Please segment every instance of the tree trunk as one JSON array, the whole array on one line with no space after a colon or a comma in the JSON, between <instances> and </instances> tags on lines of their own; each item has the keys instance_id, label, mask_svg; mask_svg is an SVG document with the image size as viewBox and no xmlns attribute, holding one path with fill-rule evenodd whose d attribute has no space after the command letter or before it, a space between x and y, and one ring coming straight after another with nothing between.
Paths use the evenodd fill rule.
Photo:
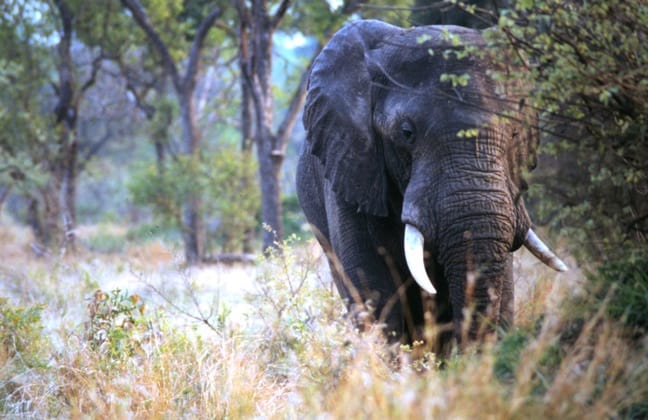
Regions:
<instances>
[{"instance_id":1,"label":"tree trunk","mask_svg":"<svg viewBox=\"0 0 648 420\"><path fill-rule=\"evenodd\" d=\"M53 110L54 118L52 129L56 128L59 132L56 140L58 149L47 157L49 177L45 186L39 189L39 197L31 197L27 216L28 222L39 245L46 247L59 246L64 245L63 236L64 229L62 223L63 210L70 207L66 197L63 192L67 185L66 178L69 170L68 151L70 144L70 134L73 130L76 122L76 107L74 85L74 74L72 70L72 60L70 51L72 39L72 25L74 16L67 3L61 0L56 0L55 4L59 11L62 31L58 45L58 57L57 68L59 79L56 86L57 102ZM72 150L76 153L76 145ZM77 163L75 158L72 163ZM77 181L75 176L72 181Z\"/></svg>"},{"instance_id":2,"label":"tree trunk","mask_svg":"<svg viewBox=\"0 0 648 420\"><path fill-rule=\"evenodd\" d=\"M59 246L62 242L61 209L60 205L61 201L62 177L60 171L54 168L46 185L41 190L41 195L43 207L43 214L37 213L39 221L32 225L37 240L39 242L46 247Z\"/></svg>"},{"instance_id":3,"label":"tree trunk","mask_svg":"<svg viewBox=\"0 0 648 420\"><path fill-rule=\"evenodd\" d=\"M35 241L41 244L45 244L45 230L43 226L43 222L41 218L39 206L39 202L37 198L31 197L29 203L27 213L27 223L30 227L34 236Z\"/></svg>"},{"instance_id":4,"label":"tree trunk","mask_svg":"<svg viewBox=\"0 0 648 420\"><path fill-rule=\"evenodd\" d=\"M67 250L76 251L75 235L76 219L76 197L77 175L78 145L77 139L73 138L72 140L68 140L68 145L62 158L64 165L63 181L61 195L61 210L63 222L63 247ZM70 136L69 131L66 135Z\"/></svg>"},{"instance_id":5,"label":"tree trunk","mask_svg":"<svg viewBox=\"0 0 648 420\"><path fill-rule=\"evenodd\" d=\"M187 264L194 264L200 262L203 252L204 239L203 241L204 232L202 228L201 205L200 196L190 191L187 197L183 212L183 231L185 246L185 256ZM183 136L183 154L187 155L190 159L198 158L199 148L199 139L196 127L192 96L193 90L189 89L178 92Z\"/></svg>"},{"instance_id":6,"label":"tree trunk","mask_svg":"<svg viewBox=\"0 0 648 420\"><path fill-rule=\"evenodd\" d=\"M252 105L252 101L249 89L244 78L241 78L241 150L245 153L249 153L252 148L253 144ZM245 230L242 245L243 253L250 254L253 252L253 244L255 233L254 228ZM242 180L243 188L247 189L250 184L254 181L245 175L245 179ZM247 42L246 38L242 37L240 42ZM243 64L239 59L239 65ZM241 69L242 73L245 69Z\"/></svg>"},{"instance_id":7,"label":"tree trunk","mask_svg":"<svg viewBox=\"0 0 648 420\"><path fill-rule=\"evenodd\" d=\"M167 45L153 26L146 13L139 3L134 0L121 0L122 4L131 12L134 19L147 35L153 47L161 57L162 64L172 80L178 98L183 136L182 153L192 158L198 158L200 140L196 126L193 102L193 96L200 64L201 50L208 33L223 11L215 6L211 11L199 24L189 53L184 76L180 75L175 61ZM200 197L194 193L190 193L183 209L183 234L185 245L185 255L187 264L194 264L201 261L204 241L203 237L201 203Z\"/></svg>"},{"instance_id":8,"label":"tree trunk","mask_svg":"<svg viewBox=\"0 0 648 420\"><path fill-rule=\"evenodd\" d=\"M272 39L274 28L267 9L267 0L253 0L249 7L239 0L237 7L241 24L240 33L239 60L244 86L242 117L252 119L250 113L250 104L254 112L254 136L259 167L259 178L261 189L263 232L263 250L276 247L276 243L283 239L279 178L279 172L283 159L273 159L277 149L276 139L273 135L272 93L270 83L270 73L272 66ZM251 128L247 134L251 134Z\"/></svg>"},{"instance_id":9,"label":"tree trunk","mask_svg":"<svg viewBox=\"0 0 648 420\"><path fill-rule=\"evenodd\" d=\"M0 213L1 215L3 205L6 199L9 195L12 189L13 189L13 185L11 184L4 188L4 189L0 195Z\"/></svg>"},{"instance_id":10,"label":"tree trunk","mask_svg":"<svg viewBox=\"0 0 648 420\"><path fill-rule=\"evenodd\" d=\"M154 138L153 140L156 156L156 163L157 173L160 178L164 173L164 168L166 157L163 140L162 142L159 138Z\"/></svg>"},{"instance_id":11,"label":"tree trunk","mask_svg":"<svg viewBox=\"0 0 648 420\"><path fill-rule=\"evenodd\" d=\"M257 153L259 166L260 182L262 197L262 216L264 225L263 234L263 251L265 252L270 248L276 248L278 243L283 239L282 206L281 199L280 176L281 168L283 161L283 154L273 148L273 142L268 140L264 137L259 136L257 140ZM265 136L272 136L269 132Z\"/></svg>"},{"instance_id":12,"label":"tree trunk","mask_svg":"<svg viewBox=\"0 0 648 420\"><path fill-rule=\"evenodd\" d=\"M235 3L240 22L239 37L239 65L243 81L242 120L242 130L246 130L251 125L248 121L254 124L253 135L257 149L262 200L262 218L265 225L263 237L263 249L274 248L283 240L283 232L280 175L286 146L292 129L303 104L307 81L307 69L293 95L286 114L276 130L273 123L273 100L270 79L272 68L272 40L274 32L291 4L290 0L283 0L274 8L274 14L269 13L267 0L253 0L249 2L238 0ZM345 12L349 13L356 7L355 3L345 5ZM249 108L251 103L254 114L253 121Z\"/></svg>"}]
</instances>

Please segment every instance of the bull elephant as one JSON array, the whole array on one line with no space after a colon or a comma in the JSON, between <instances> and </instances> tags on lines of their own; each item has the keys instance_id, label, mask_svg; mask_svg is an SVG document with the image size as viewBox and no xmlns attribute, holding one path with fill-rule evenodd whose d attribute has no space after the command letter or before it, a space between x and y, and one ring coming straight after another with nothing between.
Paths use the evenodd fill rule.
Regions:
<instances>
[{"instance_id":1,"label":"bull elephant","mask_svg":"<svg viewBox=\"0 0 648 420\"><path fill-rule=\"evenodd\" d=\"M389 336L408 342L419 339L427 314L449 330L446 342L481 337L481 331L512 324L513 315L512 253L524 245L546 264L561 272L567 268L535 235L521 195L527 187L521 175L534 167L538 135L529 113L515 97L504 98L505 88L488 77L489 62L463 52L466 46L483 46L481 32L455 26L431 26L403 29L379 21L367 20L352 22L336 33L314 62L310 76L303 120L308 135L297 168L297 191L300 204L319 241L327 253L336 286L353 314L371 312Z\"/></svg>"}]
</instances>

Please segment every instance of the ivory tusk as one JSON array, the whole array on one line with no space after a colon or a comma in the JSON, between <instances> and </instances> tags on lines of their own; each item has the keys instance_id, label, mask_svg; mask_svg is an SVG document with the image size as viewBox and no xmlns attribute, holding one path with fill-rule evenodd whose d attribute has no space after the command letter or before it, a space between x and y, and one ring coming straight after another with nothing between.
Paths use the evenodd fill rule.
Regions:
<instances>
[{"instance_id":1,"label":"ivory tusk","mask_svg":"<svg viewBox=\"0 0 648 420\"><path fill-rule=\"evenodd\" d=\"M406 224L405 228L404 245L406 261L409 269L417 284L426 291L431 294L437 294L436 290L432 284L427 274L424 263L424 239L422 233L414 226Z\"/></svg>"},{"instance_id":2,"label":"ivory tusk","mask_svg":"<svg viewBox=\"0 0 648 420\"><path fill-rule=\"evenodd\" d=\"M524 242L524 246L543 263L557 271L564 272L569 270L565 263L556 256L530 228Z\"/></svg>"}]
</instances>

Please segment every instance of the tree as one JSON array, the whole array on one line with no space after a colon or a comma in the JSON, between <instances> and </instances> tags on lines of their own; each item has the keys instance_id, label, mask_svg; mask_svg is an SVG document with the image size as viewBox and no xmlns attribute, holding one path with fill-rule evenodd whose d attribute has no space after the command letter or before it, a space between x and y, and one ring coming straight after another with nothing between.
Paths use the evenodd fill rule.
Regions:
<instances>
[{"instance_id":1,"label":"tree","mask_svg":"<svg viewBox=\"0 0 648 420\"><path fill-rule=\"evenodd\" d=\"M79 151L82 146L77 131L80 105L89 89L94 86L103 63L109 55L102 45L94 43L93 48L75 42L82 37L91 38L90 32L94 31L96 40L105 40L112 16L106 2L85 3L73 0L55 0L38 2L13 1L5 4L2 17L3 49L3 56L12 64L7 67L6 100L11 101L7 115L12 122L20 121L18 130L8 130L2 142L3 152L15 162L7 165L13 169L14 181L19 181L19 192L29 198L28 219L37 241L46 246L74 247L74 228L76 224L76 188L79 170L100 148L102 144L95 144L80 158ZM36 168L40 176L30 178L27 174ZM86 25L90 15L96 25Z\"/></svg>"},{"instance_id":2,"label":"tree","mask_svg":"<svg viewBox=\"0 0 648 420\"><path fill-rule=\"evenodd\" d=\"M460 4L456 1L451 1L437 0L433 1L427 0L416 0L410 18L413 24L418 25L456 25L482 29L493 25L497 23L497 19L498 11L506 7L509 1L501 0L471 0L465 1Z\"/></svg>"},{"instance_id":3,"label":"tree","mask_svg":"<svg viewBox=\"0 0 648 420\"><path fill-rule=\"evenodd\" d=\"M179 106L182 131L182 153L187 156L198 157L200 150L200 135L196 123L195 107L193 98L200 66L201 52L209 32L223 12L220 7L212 7L197 26L194 33L183 32L181 26L178 30L177 36L189 36L192 40L187 56L186 67L182 75L178 64L179 60L174 55L178 50L173 51L170 42L177 42L178 39L164 39L143 7L135 0L121 0L122 5L129 10L134 20L145 33L152 47L160 57L161 63L171 80ZM184 208L183 236L185 247L185 257L188 264L198 263L202 257L204 242L200 203L200 197L194 194L188 194ZM169 16L182 10L177 3L170 2L167 6L171 8L168 12ZM163 5L151 3L152 9L159 17L163 17Z\"/></svg>"},{"instance_id":4,"label":"tree","mask_svg":"<svg viewBox=\"0 0 648 420\"><path fill-rule=\"evenodd\" d=\"M532 88L530 102L540 113L546 151L550 155L539 169L534 197L545 219L554 228L569 235L576 249L587 251L586 256L606 261L622 258L645 249L648 226L648 93L648 5L645 0L637 2L571 1L544 0L535 2L519 2L512 8L502 11L497 31L490 32L493 54L505 67L495 78L528 80Z\"/></svg>"},{"instance_id":5,"label":"tree","mask_svg":"<svg viewBox=\"0 0 648 420\"><path fill-rule=\"evenodd\" d=\"M0 51L0 180L2 187L2 196L3 202L12 191L26 185L34 186L41 182L44 174L39 169L30 152L46 142L45 121L38 108L39 98L36 96L39 88L46 83L46 70L49 64L47 60L47 48L39 43L31 42L38 29L37 23L23 17L28 14L27 5L17 2L9 2L2 5L0 16L0 43L4 46Z\"/></svg>"},{"instance_id":6,"label":"tree","mask_svg":"<svg viewBox=\"0 0 648 420\"><path fill-rule=\"evenodd\" d=\"M524 88L531 88L530 95L522 106L532 106L539 112L544 147L539 168L535 170L529 198L535 219L570 237L577 255L612 260L630 254L645 246L648 229L648 202L645 198L648 187L648 143L647 138L648 92L646 83L648 51L645 41L648 30L645 0L637 4L544 0L533 2L484 1L417 1L411 18L418 23L435 24L454 24L481 27L497 22L497 28L487 32L492 62L501 64L501 70L493 75L497 80L508 82L526 81Z\"/></svg>"},{"instance_id":7,"label":"tree","mask_svg":"<svg viewBox=\"0 0 648 420\"><path fill-rule=\"evenodd\" d=\"M239 19L239 64L242 81L242 116L244 120L242 126L245 134L253 137L253 143L256 147L259 166L259 175L262 199L262 218L266 228L263 235L263 248L274 247L275 241L282 238L283 232L281 220L280 173L290 132L297 118L299 109L303 102L305 81L301 80L284 119L276 131L274 125L273 102L271 82L273 36L290 5L290 0L281 0L273 14L269 14L269 5L267 0L253 0L248 4L241 0L237 0L235 4ZM248 147L249 139L244 139L244 147ZM245 131L254 126L253 132Z\"/></svg>"},{"instance_id":8,"label":"tree","mask_svg":"<svg viewBox=\"0 0 648 420\"><path fill-rule=\"evenodd\" d=\"M285 0L274 3L267 0L253 0L249 2L236 0L235 5L239 20L238 36L239 40L239 50L238 61L241 74L243 148L256 146L262 202L262 219L265 226L263 234L263 249L274 248L283 237L282 210L280 179L280 173L285 157L286 148L293 128L301 111L305 95L310 65L328 38L359 5L359 1L345 1L338 10L331 10L330 5L324 1L311 2L307 5L300 3L294 7L292 17L285 14L291 6L291 1ZM273 36L283 22L287 22L285 31L295 30L317 37L318 43L314 53L298 81L281 121L275 126L275 105L271 82L273 42Z\"/></svg>"}]
</instances>

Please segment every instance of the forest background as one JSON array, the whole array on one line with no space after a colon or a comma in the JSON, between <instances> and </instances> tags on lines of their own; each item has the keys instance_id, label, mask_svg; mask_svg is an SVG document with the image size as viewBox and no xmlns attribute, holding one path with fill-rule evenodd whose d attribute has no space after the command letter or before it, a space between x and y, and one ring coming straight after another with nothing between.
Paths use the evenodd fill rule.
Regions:
<instances>
[{"instance_id":1,"label":"forest background","mask_svg":"<svg viewBox=\"0 0 648 420\"><path fill-rule=\"evenodd\" d=\"M295 163L305 136L300 120L309 66L326 41L345 23L358 18L378 18L397 25L456 24L479 28L492 27L486 51L500 67L492 76L504 80L527 80L533 87L526 103L538 110L542 137L538 168L527 176L530 187L525 197L532 218L585 273L581 280L591 292L586 309L569 315L560 334L558 359L577 371L594 353L567 358L569 345L579 344L577 329L590 339L608 325L622 332L622 345L637 351L624 368L614 392L639 391L626 405L617 405L616 412L630 417L648 412L645 350L637 362L646 344L648 293L648 140L648 3L644 0L630 2L538 0L449 2L417 0L380 1L196 0L5 0L0 6L0 228L20 230L19 239L3 233L3 243L20 242L20 259L4 248L1 286L28 282L32 274L15 274L19 264L53 264L94 255L124 256L131 249L159 240L170 246L188 268L228 258L249 261L248 255L264 252L271 258L294 233L303 240L310 237L294 193ZM16 308L0 298L0 360L22 373L43 367L33 360L17 357L29 353L21 339L33 339L40 306L27 298ZM538 332L532 327L522 335L508 335L505 362L511 373ZM96 305L111 305L132 316L138 307L128 295L94 295ZM543 352L534 381L559 380L561 369L551 370ZM606 375L593 374L589 408L608 389ZM110 342L118 347L133 341L132 334L111 324L121 335ZM13 379L0 384L7 398L0 406L17 394L8 391ZM546 319L542 314L528 324L537 326ZM544 399L553 387L541 385ZM605 410L616 405L616 393ZM601 310L610 324L600 322ZM93 320L106 321L95 313Z\"/></svg>"},{"instance_id":2,"label":"forest background","mask_svg":"<svg viewBox=\"0 0 648 420\"><path fill-rule=\"evenodd\" d=\"M513 4L484 1L458 6L443 2L405 1L384 6L367 2L171 1L69 1L35 2L11 1L2 4L0 69L1 111L0 205L15 220L32 228L35 250L73 250L79 245L75 229L80 225L119 221L132 227L129 237L141 239L162 234L183 244L186 263L193 264L223 252L249 252L275 246L287 233L300 232L303 226L294 191L295 159L305 138L300 117L310 63L328 39L346 20L376 17L400 25L454 23L481 28L498 24L503 38L490 40L503 68L498 77L531 79L535 87L529 101L541 112L544 150L528 199L538 222L575 238L572 249L592 251L596 259L614 257L645 242L648 213L646 206L646 147L645 15L630 14L626 6L560 4L552 2L519 2ZM524 59L523 75L515 68Z\"/></svg>"}]
</instances>

